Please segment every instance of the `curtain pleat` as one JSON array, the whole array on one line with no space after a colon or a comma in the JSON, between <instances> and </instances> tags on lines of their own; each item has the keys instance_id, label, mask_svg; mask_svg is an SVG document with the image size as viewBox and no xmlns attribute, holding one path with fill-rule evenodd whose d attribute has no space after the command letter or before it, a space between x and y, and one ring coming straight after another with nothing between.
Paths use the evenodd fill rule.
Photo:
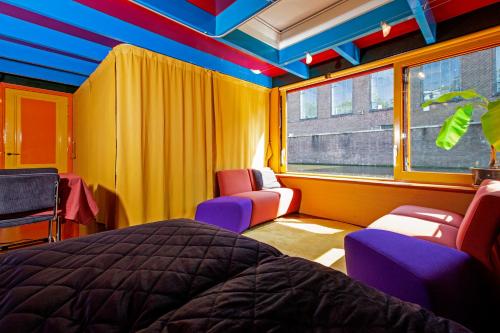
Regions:
<instances>
[{"instance_id":1,"label":"curtain pleat","mask_svg":"<svg viewBox=\"0 0 500 333\"><path fill-rule=\"evenodd\" d=\"M116 117L115 128L109 135L117 134L113 140L106 136L106 145L113 141L116 151L113 166L106 164L103 168L112 173L116 179L114 183L115 207L105 204L99 208L109 215L111 210L115 213L115 221L106 224L120 227L180 217L193 217L198 203L213 197L214 191L214 172L219 169L264 166L268 143L269 89L264 88L161 55L128 45L120 45L114 49L103 64L108 70L98 69L114 73L104 77L93 74L87 82L107 82L100 92L90 91L86 82L75 95L75 105L80 113L88 112L88 116L75 118L75 122L82 131L74 139L93 146L94 151L100 151L100 144L91 139L100 118ZM77 154L76 172L81 174L92 186L98 186L100 181L94 175L100 167L90 154ZM97 95L106 99L115 98L114 105L110 102L98 111L95 103ZM94 165L94 169L89 169L88 165Z\"/></svg>"}]
</instances>

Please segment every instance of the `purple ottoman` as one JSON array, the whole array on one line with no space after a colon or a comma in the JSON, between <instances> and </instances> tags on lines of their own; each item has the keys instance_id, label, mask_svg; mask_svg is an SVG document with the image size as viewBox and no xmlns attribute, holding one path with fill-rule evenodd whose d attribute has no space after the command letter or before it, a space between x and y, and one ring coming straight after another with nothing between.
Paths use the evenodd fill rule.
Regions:
<instances>
[{"instance_id":1,"label":"purple ottoman","mask_svg":"<svg viewBox=\"0 0 500 333\"><path fill-rule=\"evenodd\" d=\"M252 212L252 201L248 198L228 196L223 196L200 203L197 207L196 211L195 220L206 223L218 226L225 229L239 233L240 233L249 228Z\"/></svg>"}]
</instances>

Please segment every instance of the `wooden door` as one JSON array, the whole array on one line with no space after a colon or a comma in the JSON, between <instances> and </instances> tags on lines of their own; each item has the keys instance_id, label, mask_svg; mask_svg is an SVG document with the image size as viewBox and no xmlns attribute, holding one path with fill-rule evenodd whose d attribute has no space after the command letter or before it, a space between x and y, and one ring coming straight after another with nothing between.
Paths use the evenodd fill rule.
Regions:
<instances>
[{"instance_id":1,"label":"wooden door","mask_svg":"<svg viewBox=\"0 0 500 333\"><path fill-rule=\"evenodd\" d=\"M39 92L19 89L5 88L4 161L5 168L23 168L52 167L56 168L61 172L68 172L68 98L65 96L48 94Z\"/></svg>"}]
</instances>

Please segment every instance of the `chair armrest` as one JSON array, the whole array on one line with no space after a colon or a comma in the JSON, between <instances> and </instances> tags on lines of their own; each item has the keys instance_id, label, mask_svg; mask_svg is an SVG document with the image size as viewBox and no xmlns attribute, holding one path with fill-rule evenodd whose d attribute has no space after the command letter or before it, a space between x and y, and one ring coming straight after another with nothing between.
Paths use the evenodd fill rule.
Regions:
<instances>
[{"instance_id":1,"label":"chair armrest","mask_svg":"<svg viewBox=\"0 0 500 333\"><path fill-rule=\"evenodd\" d=\"M476 318L482 303L480 299L480 287L484 282L476 261L470 256L464 252L438 244L383 230L365 229L347 235L345 239L346 262L348 275L369 285L406 301L416 303L435 312L436 314L456 320L466 325L476 326L470 322Z\"/></svg>"}]
</instances>

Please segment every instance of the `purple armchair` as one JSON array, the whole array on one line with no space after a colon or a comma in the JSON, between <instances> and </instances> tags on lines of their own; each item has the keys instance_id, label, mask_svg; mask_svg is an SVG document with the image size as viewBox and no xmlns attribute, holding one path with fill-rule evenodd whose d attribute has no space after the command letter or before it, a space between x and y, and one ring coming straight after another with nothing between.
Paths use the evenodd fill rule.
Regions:
<instances>
[{"instance_id":1,"label":"purple armchair","mask_svg":"<svg viewBox=\"0 0 500 333\"><path fill-rule=\"evenodd\" d=\"M402 206L372 223L367 229L349 234L345 239L346 262L348 275L369 285L403 300L419 304L441 316L455 320L476 331L486 331L496 318L494 314L500 311L500 181L485 181L477 192L465 215L417 206Z\"/></svg>"}]
</instances>

